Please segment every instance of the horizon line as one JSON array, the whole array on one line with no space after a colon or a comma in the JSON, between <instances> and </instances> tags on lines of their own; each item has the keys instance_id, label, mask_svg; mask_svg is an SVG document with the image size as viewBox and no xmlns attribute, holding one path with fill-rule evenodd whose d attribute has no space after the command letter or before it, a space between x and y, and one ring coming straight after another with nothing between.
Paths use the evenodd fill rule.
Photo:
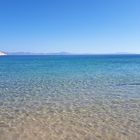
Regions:
<instances>
[{"instance_id":1,"label":"horizon line","mask_svg":"<svg viewBox=\"0 0 140 140\"><path fill-rule=\"evenodd\" d=\"M93 53L87 53L85 52L81 53L67 52L63 51L57 52L26 52L22 51L24 52L20 51L15 52L1 51L0 49L0 52L4 53L8 55L140 55L140 53L130 52L118 52L104 53L95 53L97 52Z\"/></svg>"},{"instance_id":2,"label":"horizon line","mask_svg":"<svg viewBox=\"0 0 140 140\"><path fill-rule=\"evenodd\" d=\"M140 53L77 53L63 52L54 52L44 53L30 52L6 52L7 55L140 55Z\"/></svg>"}]
</instances>

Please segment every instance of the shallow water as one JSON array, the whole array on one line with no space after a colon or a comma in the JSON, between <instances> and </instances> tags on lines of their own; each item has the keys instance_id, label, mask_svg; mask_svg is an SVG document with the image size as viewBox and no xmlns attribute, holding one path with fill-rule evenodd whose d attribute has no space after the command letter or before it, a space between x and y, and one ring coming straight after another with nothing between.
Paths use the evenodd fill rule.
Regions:
<instances>
[{"instance_id":1,"label":"shallow water","mask_svg":"<svg viewBox=\"0 0 140 140\"><path fill-rule=\"evenodd\" d=\"M53 140L57 139L62 140L140 140L140 62L140 55L122 55L113 56L109 55L107 56L12 56L0 57L0 140Z\"/></svg>"}]
</instances>

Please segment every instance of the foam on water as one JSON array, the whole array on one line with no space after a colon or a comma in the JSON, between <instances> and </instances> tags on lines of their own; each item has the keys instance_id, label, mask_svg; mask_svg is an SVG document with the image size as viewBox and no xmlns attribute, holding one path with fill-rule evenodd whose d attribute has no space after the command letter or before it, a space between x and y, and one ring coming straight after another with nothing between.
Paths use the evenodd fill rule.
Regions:
<instances>
[{"instance_id":1,"label":"foam on water","mask_svg":"<svg viewBox=\"0 0 140 140\"><path fill-rule=\"evenodd\" d=\"M54 139L66 140L64 139L72 140L77 139L82 140L101 140L121 140L138 140L140 137L140 65L140 56L109 56L8 56L0 58L0 140L8 140L15 139L13 140L43 139L56 140Z\"/></svg>"}]
</instances>

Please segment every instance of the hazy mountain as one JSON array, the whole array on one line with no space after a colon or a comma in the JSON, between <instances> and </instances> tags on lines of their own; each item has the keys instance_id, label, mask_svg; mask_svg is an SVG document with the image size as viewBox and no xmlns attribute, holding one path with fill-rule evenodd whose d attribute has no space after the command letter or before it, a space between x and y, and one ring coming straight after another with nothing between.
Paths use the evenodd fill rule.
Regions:
<instances>
[{"instance_id":1,"label":"hazy mountain","mask_svg":"<svg viewBox=\"0 0 140 140\"><path fill-rule=\"evenodd\" d=\"M8 52L8 55L69 55L71 53L64 52L50 53L39 53L25 52Z\"/></svg>"},{"instance_id":2,"label":"hazy mountain","mask_svg":"<svg viewBox=\"0 0 140 140\"><path fill-rule=\"evenodd\" d=\"M25 52L9 52L5 53L1 51L0 52L1 56L2 54L7 55L132 55L130 54L134 55L134 53L121 52L113 53L104 54L100 53L102 54L90 53L85 53L79 54L66 52L62 52L50 53L39 53Z\"/></svg>"},{"instance_id":3,"label":"hazy mountain","mask_svg":"<svg viewBox=\"0 0 140 140\"><path fill-rule=\"evenodd\" d=\"M8 55L70 55L70 53L64 52L50 53L39 53L25 52L8 52Z\"/></svg>"}]
</instances>

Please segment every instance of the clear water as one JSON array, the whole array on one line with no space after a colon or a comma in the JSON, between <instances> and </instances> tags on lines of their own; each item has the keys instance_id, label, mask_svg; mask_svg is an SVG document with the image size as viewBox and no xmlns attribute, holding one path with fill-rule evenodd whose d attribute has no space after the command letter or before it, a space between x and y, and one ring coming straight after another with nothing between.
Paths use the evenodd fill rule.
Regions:
<instances>
[{"instance_id":1,"label":"clear water","mask_svg":"<svg viewBox=\"0 0 140 140\"><path fill-rule=\"evenodd\" d=\"M0 140L17 140L21 139L38 140L44 139L51 140L59 139L60 140L109 140L140 140L140 55L107 55L105 56L8 56L0 57Z\"/></svg>"}]
</instances>

